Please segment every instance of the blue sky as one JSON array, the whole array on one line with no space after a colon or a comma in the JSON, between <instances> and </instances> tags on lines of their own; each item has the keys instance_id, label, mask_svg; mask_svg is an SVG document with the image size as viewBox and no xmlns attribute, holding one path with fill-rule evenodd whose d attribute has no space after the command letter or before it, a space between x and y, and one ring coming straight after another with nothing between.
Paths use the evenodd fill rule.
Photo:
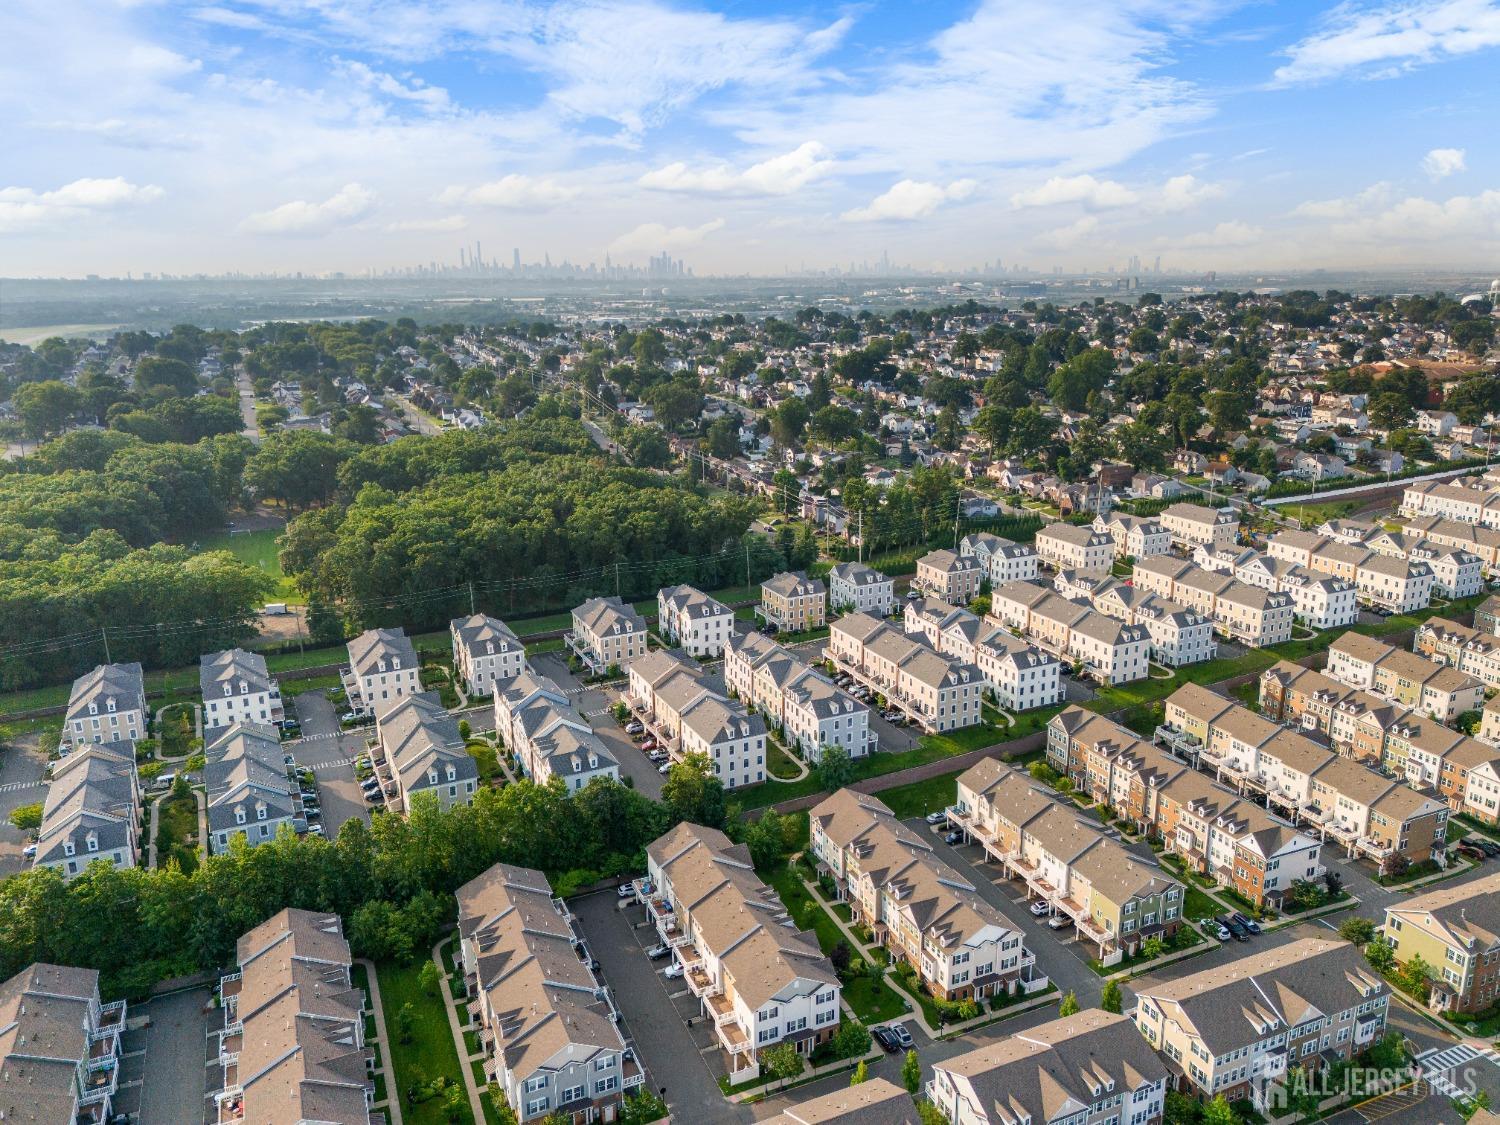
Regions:
<instances>
[{"instance_id":1,"label":"blue sky","mask_svg":"<svg viewBox=\"0 0 1500 1125\"><path fill-rule=\"evenodd\" d=\"M1194 269L1398 265L1491 268L1500 256L1500 82L1500 0L1373 0L1355 3L1122 0L813 3L740 0L206 0L11 0L0 8L0 102L8 107L7 145L0 159L0 275L246 270L351 270L457 257L457 246L482 241L488 255L638 261L662 249L685 257L701 272L758 272L891 257L920 266L963 268L997 258L1047 269L1122 266L1130 254Z\"/></svg>"}]
</instances>

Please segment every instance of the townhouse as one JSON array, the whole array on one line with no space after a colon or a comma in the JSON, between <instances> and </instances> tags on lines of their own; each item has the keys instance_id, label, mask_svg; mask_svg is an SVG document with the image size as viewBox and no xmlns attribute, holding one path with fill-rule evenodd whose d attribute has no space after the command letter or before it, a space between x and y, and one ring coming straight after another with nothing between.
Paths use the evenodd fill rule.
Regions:
<instances>
[{"instance_id":1,"label":"townhouse","mask_svg":"<svg viewBox=\"0 0 1500 1125\"><path fill-rule=\"evenodd\" d=\"M871 689L930 733L975 725L982 721L982 697L985 681L977 666L943 655L923 641L869 615L855 613L834 621L825 655L842 671Z\"/></svg>"},{"instance_id":2,"label":"townhouse","mask_svg":"<svg viewBox=\"0 0 1500 1125\"><path fill-rule=\"evenodd\" d=\"M905 1088L881 1077L871 1077L860 1083L812 1098L790 1107L768 1121L765 1125L920 1125L920 1118L911 1097Z\"/></svg>"},{"instance_id":3,"label":"townhouse","mask_svg":"<svg viewBox=\"0 0 1500 1125\"><path fill-rule=\"evenodd\" d=\"M1024 710L1053 705L1062 698L1061 663L1056 657L1024 642L989 621L983 621L966 610L951 608L945 603L929 599L907 600L902 621L907 634L924 636L928 644L944 654L977 666L998 705L1009 710Z\"/></svg>"},{"instance_id":4,"label":"townhouse","mask_svg":"<svg viewBox=\"0 0 1500 1125\"><path fill-rule=\"evenodd\" d=\"M830 570L828 581L830 603L835 610L846 612L865 612L880 617L889 616L895 606L894 580L877 570L862 563L840 563Z\"/></svg>"},{"instance_id":5,"label":"townhouse","mask_svg":"<svg viewBox=\"0 0 1500 1125\"><path fill-rule=\"evenodd\" d=\"M1093 605L1100 612L1129 624L1145 626L1150 636L1151 659L1164 666L1177 667L1215 658L1217 650L1214 622L1210 618L1169 600L1131 586L1113 583L1094 595Z\"/></svg>"},{"instance_id":6,"label":"townhouse","mask_svg":"<svg viewBox=\"0 0 1500 1125\"><path fill-rule=\"evenodd\" d=\"M148 724L142 668L139 663L99 665L73 682L60 736L60 749L64 754L74 747L90 744L140 740L146 736Z\"/></svg>"},{"instance_id":7,"label":"townhouse","mask_svg":"<svg viewBox=\"0 0 1500 1125\"><path fill-rule=\"evenodd\" d=\"M1376 1042L1384 1034L1390 989L1365 963L1358 947L1346 942L1319 938L1306 938L1164 983L1147 982L1137 990L1135 1025L1147 1044L1163 1056L1179 1087L1206 1099L1222 1095L1231 1102L1248 1096L1259 1111L1273 1109L1276 1096L1273 1087L1294 1065L1315 1070L1335 1058L1346 1059Z\"/></svg>"},{"instance_id":8,"label":"townhouse","mask_svg":"<svg viewBox=\"0 0 1500 1125\"><path fill-rule=\"evenodd\" d=\"M1140 739L1111 720L1076 706L1069 706L1048 723L1046 751L1048 762L1056 771L1071 778L1081 791L1133 821L1139 831L1150 832L1157 821L1160 792L1167 781L1189 768L1153 744Z\"/></svg>"},{"instance_id":9,"label":"townhouse","mask_svg":"<svg viewBox=\"0 0 1500 1125\"><path fill-rule=\"evenodd\" d=\"M977 557L962 555L950 550L936 550L917 559L915 586L930 595L955 606L966 605L978 595L981 587L988 577L986 569Z\"/></svg>"},{"instance_id":10,"label":"townhouse","mask_svg":"<svg viewBox=\"0 0 1500 1125\"><path fill-rule=\"evenodd\" d=\"M1000 993L1033 992L1046 987L1046 977L1035 970L1035 956L1025 946L1023 933L978 894L973 884L938 856L929 842L910 830L877 798L842 788L810 811L810 847L815 857L834 879L840 900L848 902L854 921L871 929L874 941L912 966L923 988L943 1000L979 999Z\"/></svg>"},{"instance_id":11,"label":"townhouse","mask_svg":"<svg viewBox=\"0 0 1500 1125\"><path fill-rule=\"evenodd\" d=\"M960 554L978 558L984 566L992 587L1004 582L1036 579L1039 561L1035 547L1029 544L1019 544L1005 538L988 533L976 533L964 536L960 543Z\"/></svg>"},{"instance_id":12,"label":"townhouse","mask_svg":"<svg viewBox=\"0 0 1500 1125\"><path fill-rule=\"evenodd\" d=\"M1239 518L1232 508L1217 509L1180 501L1168 507L1158 517L1160 524L1168 533L1173 545L1191 550L1201 545L1210 548L1230 547L1234 544L1238 536Z\"/></svg>"},{"instance_id":13,"label":"townhouse","mask_svg":"<svg viewBox=\"0 0 1500 1125\"><path fill-rule=\"evenodd\" d=\"M273 840L283 824L294 830L307 826L299 787L292 774L275 729L261 724L237 723L205 744L204 778L207 798L208 845L214 853L226 853L234 836L243 837L250 847Z\"/></svg>"},{"instance_id":14,"label":"townhouse","mask_svg":"<svg viewBox=\"0 0 1500 1125\"><path fill-rule=\"evenodd\" d=\"M663 638L695 657L720 657L727 642L734 634L734 612L725 605L692 586L679 585L660 589L657 596L658 613L657 628Z\"/></svg>"},{"instance_id":15,"label":"townhouse","mask_svg":"<svg viewBox=\"0 0 1500 1125\"><path fill-rule=\"evenodd\" d=\"M658 934L684 969L684 980L712 1024L734 1083L758 1076L761 1053L788 1042L803 1056L831 1038L841 1021L839 978L812 933L796 930L776 893L756 876L746 845L733 843L719 830L682 822L647 847L647 878L636 885Z\"/></svg>"},{"instance_id":16,"label":"townhouse","mask_svg":"<svg viewBox=\"0 0 1500 1125\"><path fill-rule=\"evenodd\" d=\"M988 758L958 776L956 800L948 815L970 837L982 845L991 859L1003 865L1008 877L1024 880L1029 896L1071 920L1077 938L1088 943L1094 956L1108 966L1134 953L1152 936L1169 938L1183 923L1184 888L1151 862L1104 835L1098 824L1075 807L1057 801L1033 786L1029 776Z\"/></svg>"},{"instance_id":17,"label":"townhouse","mask_svg":"<svg viewBox=\"0 0 1500 1125\"><path fill-rule=\"evenodd\" d=\"M1500 689L1500 637L1461 624L1447 618L1431 618L1418 626L1414 640L1414 652L1434 662L1442 664L1478 680L1487 687Z\"/></svg>"},{"instance_id":18,"label":"townhouse","mask_svg":"<svg viewBox=\"0 0 1500 1125\"><path fill-rule=\"evenodd\" d=\"M415 649L402 628L388 629L369 629L347 643L349 662L340 673L351 711L359 715L373 715L381 706L420 691L419 662Z\"/></svg>"},{"instance_id":19,"label":"townhouse","mask_svg":"<svg viewBox=\"0 0 1500 1125\"><path fill-rule=\"evenodd\" d=\"M1116 512L1107 515L1096 516L1092 526L1095 531L1110 536L1113 541L1113 554L1117 557L1141 558L1170 553L1172 543L1172 536L1161 523L1155 520Z\"/></svg>"},{"instance_id":20,"label":"townhouse","mask_svg":"<svg viewBox=\"0 0 1500 1125\"><path fill-rule=\"evenodd\" d=\"M1492 595L1481 602L1474 612L1474 625L1478 630L1493 635L1500 635L1500 595Z\"/></svg>"},{"instance_id":21,"label":"townhouse","mask_svg":"<svg viewBox=\"0 0 1500 1125\"><path fill-rule=\"evenodd\" d=\"M1229 570L1239 581L1264 590L1292 595L1292 614L1314 629L1329 629L1352 624L1359 619L1359 588L1353 579L1313 570L1287 559L1248 550L1240 553Z\"/></svg>"},{"instance_id":22,"label":"townhouse","mask_svg":"<svg viewBox=\"0 0 1500 1125\"><path fill-rule=\"evenodd\" d=\"M1311 532L1285 531L1273 537L1268 544L1269 556L1354 583L1359 601L1397 613L1406 613L1428 606L1433 589L1434 575L1431 565L1416 553L1401 557L1374 548L1379 539L1359 547Z\"/></svg>"},{"instance_id":23,"label":"townhouse","mask_svg":"<svg viewBox=\"0 0 1500 1125\"><path fill-rule=\"evenodd\" d=\"M1484 700L1484 684L1478 679L1447 664L1426 659L1418 653L1399 649L1375 638L1351 632L1345 634L1329 646L1326 670L1329 676L1445 722L1451 722L1461 713L1480 709Z\"/></svg>"},{"instance_id":24,"label":"townhouse","mask_svg":"<svg viewBox=\"0 0 1500 1125\"><path fill-rule=\"evenodd\" d=\"M825 746L839 746L852 758L863 757L878 748L878 734L869 728L870 708L836 686L830 679L760 633L736 635L725 650L725 682L733 696L760 710L808 762L817 763Z\"/></svg>"},{"instance_id":25,"label":"townhouse","mask_svg":"<svg viewBox=\"0 0 1500 1125\"><path fill-rule=\"evenodd\" d=\"M1153 637L1145 625L1130 624L1029 583L1010 583L992 590L989 623L1027 636L1039 646L1071 664L1083 664L1083 671L1103 683L1114 684L1147 678Z\"/></svg>"},{"instance_id":26,"label":"townhouse","mask_svg":"<svg viewBox=\"0 0 1500 1125\"><path fill-rule=\"evenodd\" d=\"M126 1022L126 1001L101 1004L98 970L35 962L0 985L0 1071L5 1077L0 1099L6 1121L98 1125L114 1119L113 1100L118 1090L121 1038Z\"/></svg>"},{"instance_id":27,"label":"townhouse","mask_svg":"<svg viewBox=\"0 0 1500 1125\"><path fill-rule=\"evenodd\" d=\"M474 614L467 617L455 618L449 623L454 664L469 696L474 697L489 695L497 682L518 676L526 666L525 648L512 630L501 620L482 614Z\"/></svg>"},{"instance_id":28,"label":"townhouse","mask_svg":"<svg viewBox=\"0 0 1500 1125\"><path fill-rule=\"evenodd\" d=\"M1483 563L1478 555L1454 546L1438 544L1423 540L1412 545L1406 556L1409 560L1424 562L1432 572L1432 594L1450 599L1463 599L1479 594L1484 588Z\"/></svg>"},{"instance_id":29,"label":"townhouse","mask_svg":"<svg viewBox=\"0 0 1500 1125\"><path fill-rule=\"evenodd\" d=\"M612 1121L618 1116L626 1091L642 1085L644 1075L627 1050L617 1026L618 1012L605 985L595 976L570 912L540 871L499 863L457 889L459 955L470 1012L478 1024L485 1079L497 1087L519 1122L562 1116L569 1121Z\"/></svg>"},{"instance_id":30,"label":"townhouse","mask_svg":"<svg viewBox=\"0 0 1500 1125\"><path fill-rule=\"evenodd\" d=\"M558 777L569 791L581 790L596 778L619 780L618 760L555 682L528 669L520 675L494 684L495 729L515 756L523 773L535 783L543 786Z\"/></svg>"},{"instance_id":31,"label":"townhouse","mask_svg":"<svg viewBox=\"0 0 1500 1125\"><path fill-rule=\"evenodd\" d=\"M1024 1122L1066 1122L1082 1125L1155 1125L1163 1119L1170 1072L1125 1016L1093 1009L1018 1032L1004 1039L935 1064L924 1094L955 1125L1017 1125Z\"/></svg>"},{"instance_id":32,"label":"townhouse","mask_svg":"<svg viewBox=\"0 0 1500 1125\"><path fill-rule=\"evenodd\" d=\"M1492 528L1500 528L1500 493L1478 478L1461 477L1447 482L1422 481L1404 488L1399 514L1409 517L1435 517Z\"/></svg>"},{"instance_id":33,"label":"townhouse","mask_svg":"<svg viewBox=\"0 0 1500 1125\"><path fill-rule=\"evenodd\" d=\"M780 631L798 633L822 627L827 623L827 589L822 580L808 577L804 571L778 573L761 584L761 599L755 613L767 623Z\"/></svg>"},{"instance_id":34,"label":"townhouse","mask_svg":"<svg viewBox=\"0 0 1500 1125\"><path fill-rule=\"evenodd\" d=\"M1461 885L1438 888L1386 907L1381 933L1402 967L1418 957L1432 970L1429 1006L1439 1012L1468 1013L1486 1011L1500 1001L1500 874L1492 874Z\"/></svg>"},{"instance_id":35,"label":"townhouse","mask_svg":"<svg viewBox=\"0 0 1500 1125\"><path fill-rule=\"evenodd\" d=\"M387 805L396 811L410 812L416 794L432 793L441 809L472 802L478 783L477 763L467 750L455 719L442 707L435 693L416 693L392 702L377 712L376 732L383 761L375 763L387 793Z\"/></svg>"},{"instance_id":36,"label":"townhouse","mask_svg":"<svg viewBox=\"0 0 1500 1125\"><path fill-rule=\"evenodd\" d=\"M1168 599L1213 620L1216 632L1252 647L1263 647L1291 639L1295 604L1291 595L1250 585L1225 573L1207 571L1190 562L1167 556L1139 560L1133 569L1132 584L1138 589Z\"/></svg>"},{"instance_id":37,"label":"townhouse","mask_svg":"<svg viewBox=\"0 0 1500 1125\"><path fill-rule=\"evenodd\" d=\"M593 674L614 674L647 653L647 626L644 618L629 604L616 597L597 597L587 601L572 611L572 629L564 640L568 647Z\"/></svg>"},{"instance_id":38,"label":"townhouse","mask_svg":"<svg viewBox=\"0 0 1500 1125\"><path fill-rule=\"evenodd\" d=\"M202 725L205 741L218 731L239 723L278 724L285 718L278 682L269 676L264 656L236 648L200 657L200 691L203 702Z\"/></svg>"},{"instance_id":39,"label":"townhouse","mask_svg":"<svg viewBox=\"0 0 1500 1125\"><path fill-rule=\"evenodd\" d=\"M43 807L34 860L35 866L54 868L68 882L96 860L103 860L118 868L138 866L141 844L138 831L142 809L141 792L132 742L80 744L80 748L56 761Z\"/></svg>"},{"instance_id":40,"label":"townhouse","mask_svg":"<svg viewBox=\"0 0 1500 1125\"><path fill-rule=\"evenodd\" d=\"M676 762L696 753L704 756L727 789L765 781L766 724L763 716L748 712L742 704L723 695L718 679L675 651L657 650L631 664L628 690L630 705Z\"/></svg>"},{"instance_id":41,"label":"townhouse","mask_svg":"<svg viewBox=\"0 0 1500 1125\"><path fill-rule=\"evenodd\" d=\"M1054 522L1041 530L1036 534L1036 548L1041 561L1056 570L1074 570L1085 574L1106 575L1110 572L1115 551L1115 541L1107 534L1089 527Z\"/></svg>"},{"instance_id":42,"label":"townhouse","mask_svg":"<svg viewBox=\"0 0 1500 1125\"><path fill-rule=\"evenodd\" d=\"M1492 576L1500 571L1500 529L1475 525L1435 516L1408 518L1403 523L1403 534L1414 541L1424 541L1440 546L1456 548L1475 555L1480 561L1482 574Z\"/></svg>"},{"instance_id":43,"label":"townhouse","mask_svg":"<svg viewBox=\"0 0 1500 1125\"><path fill-rule=\"evenodd\" d=\"M372 1121L374 1053L365 1038L365 995L351 981L351 952L338 915L287 907L245 934L236 942L236 969L221 977L218 986L222 1026L209 1037L217 1040L222 1087L214 1094L219 1125L241 1122L337 1122L341 1125L365 1125Z\"/></svg>"}]
</instances>

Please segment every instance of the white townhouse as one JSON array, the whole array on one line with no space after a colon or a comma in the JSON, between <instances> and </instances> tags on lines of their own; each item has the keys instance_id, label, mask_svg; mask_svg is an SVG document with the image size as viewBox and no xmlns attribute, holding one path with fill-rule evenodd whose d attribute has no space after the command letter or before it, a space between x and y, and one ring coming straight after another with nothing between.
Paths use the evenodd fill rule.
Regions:
<instances>
[{"instance_id":1,"label":"white townhouse","mask_svg":"<svg viewBox=\"0 0 1500 1125\"><path fill-rule=\"evenodd\" d=\"M840 746L854 759L875 751L879 736L869 728L870 708L836 686L834 682L761 633L738 634L725 650L725 682L737 698L761 710L808 762L818 763L824 746Z\"/></svg>"},{"instance_id":2,"label":"white townhouse","mask_svg":"<svg viewBox=\"0 0 1500 1125\"><path fill-rule=\"evenodd\" d=\"M264 656L236 648L200 657L200 690L203 701L202 724L206 740L214 733L237 723L278 724L285 718L278 682L269 676Z\"/></svg>"},{"instance_id":3,"label":"white townhouse","mask_svg":"<svg viewBox=\"0 0 1500 1125\"><path fill-rule=\"evenodd\" d=\"M1233 508L1217 509L1186 502L1180 502L1170 506L1160 514L1159 521L1169 534L1173 544L1190 550L1201 545L1213 548L1233 546L1238 536L1239 518Z\"/></svg>"},{"instance_id":4,"label":"white townhouse","mask_svg":"<svg viewBox=\"0 0 1500 1125\"><path fill-rule=\"evenodd\" d=\"M1175 667L1213 659L1217 651L1214 622L1208 617L1172 601L1133 587L1115 585L1095 597L1093 604L1099 611L1128 624L1144 626L1151 637L1151 659L1164 666Z\"/></svg>"},{"instance_id":5,"label":"white townhouse","mask_svg":"<svg viewBox=\"0 0 1500 1125\"><path fill-rule=\"evenodd\" d=\"M833 623L827 653L837 667L886 699L927 731L938 732L974 725L982 721L983 675L975 665L943 655L919 639L866 614L850 614Z\"/></svg>"},{"instance_id":6,"label":"white townhouse","mask_svg":"<svg viewBox=\"0 0 1500 1125\"><path fill-rule=\"evenodd\" d=\"M390 808L410 813L412 800L417 793L431 792L442 809L472 803L478 784L477 763L467 750L456 721L441 705L434 693L414 693L383 705L377 712L377 735L389 774L398 790L388 801Z\"/></svg>"},{"instance_id":7,"label":"white townhouse","mask_svg":"<svg viewBox=\"0 0 1500 1125\"><path fill-rule=\"evenodd\" d=\"M854 562L839 564L833 567L828 578L830 602L835 610L864 612L883 617L889 615L895 607L894 580L877 570L862 563Z\"/></svg>"},{"instance_id":8,"label":"white townhouse","mask_svg":"<svg viewBox=\"0 0 1500 1125\"><path fill-rule=\"evenodd\" d=\"M1005 582L1035 579L1037 575L1039 558L1034 547L1028 544L1019 544L1005 538L988 533L976 533L965 536L960 543L960 554L978 558L985 567L992 586Z\"/></svg>"},{"instance_id":9,"label":"white townhouse","mask_svg":"<svg viewBox=\"0 0 1500 1125\"><path fill-rule=\"evenodd\" d=\"M1114 556L1119 557L1129 556L1139 558L1170 553L1171 547L1171 536L1164 526L1156 520L1120 513L1096 516L1093 525L1093 530L1110 536L1114 543Z\"/></svg>"},{"instance_id":10,"label":"white townhouse","mask_svg":"<svg viewBox=\"0 0 1500 1125\"><path fill-rule=\"evenodd\" d=\"M380 707L420 691L419 664L416 650L402 628L388 629L369 629L347 643L350 664L341 670L341 676L352 712L366 716L375 713Z\"/></svg>"},{"instance_id":11,"label":"white townhouse","mask_svg":"<svg viewBox=\"0 0 1500 1125\"><path fill-rule=\"evenodd\" d=\"M647 914L684 971L684 984L700 1002L703 1016L709 1019L733 1082L758 1076L762 1052L789 1043L805 1057L831 1038L841 1021L841 985L832 965L808 932L798 931L775 891L758 879L745 844L735 845L719 830L682 822L647 847L647 878L636 885L647 901Z\"/></svg>"},{"instance_id":12,"label":"white townhouse","mask_svg":"<svg viewBox=\"0 0 1500 1125\"><path fill-rule=\"evenodd\" d=\"M1061 681L1061 663L1057 657L1017 638L997 627L985 626L974 648L973 662L979 669L999 706L1005 710L1020 711L1051 706L1063 700L1064 692Z\"/></svg>"},{"instance_id":13,"label":"white townhouse","mask_svg":"<svg viewBox=\"0 0 1500 1125\"><path fill-rule=\"evenodd\" d=\"M1292 595L1294 616L1313 629L1322 630L1350 626L1357 622L1359 609L1356 586L1347 580L1311 571L1304 567L1296 566L1282 577L1281 590Z\"/></svg>"},{"instance_id":14,"label":"white townhouse","mask_svg":"<svg viewBox=\"0 0 1500 1125\"><path fill-rule=\"evenodd\" d=\"M494 706L496 730L516 757L525 776L541 786L558 777L571 792L583 789L596 778L619 780L618 760L553 681L528 670L516 677L496 684Z\"/></svg>"},{"instance_id":15,"label":"white townhouse","mask_svg":"<svg viewBox=\"0 0 1500 1125\"><path fill-rule=\"evenodd\" d=\"M742 704L721 694L716 678L679 653L659 649L634 662L630 667L628 695L631 705L675 762L691 754L702 754L727 789L765 781L766 724L762 715L749 713Z\"/></svg>"},{"instance_id":16,"label":"white townhouse","mask_svg":"<svg viewBox=\"0 0 1500 1125\"><path fill-rule=\"evenodd\" d=\"M125 741L137 742L147 735L147 717L142 666L134 663L100 665L73 682L59 743L63 753L76 746Z\"/></svg>"},{"instance_id":17,"label":"white townhouse","mask_svg":"<svg viewBox=\"0 0 1500 1125\"><path fill-rule=\"evenodd\" d=\"M235 836L243 837L249 847L272 841L283 823L295 831L305 816L299 787L290 775L276 730L270 726L245 722L220 731L218 737L206 742L204 776L207 799L206 818L211 849L216 855L227 851Z\"/></svg>"},{"instance_id":18,"label":"white townhouse","mask_svg":"<svg viewBox=\"0 0 1500 1125\"><path fill-rule=\"evenodd\" d=\"M1144 625L1128 625L1100 613L1091 613L1072 627L1068 643L1067 656L1084 665L1086 671L1104 684L1120 684L1145 678L1149 673L1151 634Z\"/></svg>"},{"instance_id":19,"label":"white townhouse","mask_svg":"<svg viewBox=\"0 0 1500 1125\"><path fill-rule=\"evenodd\" d=\"M657 596L658 614L658 631L662 637L695 657L720 657L735 630L734 612L725 605L692 586L678 585L660 589Z\"/></svg>"},{"instance_id":20,"label":"white townhouse","mask_svg":"<svg viewBox=\"0 0 1500 1125\"><path fill-rule=\"evenodd\" d=\"M1056 522L1036 534L1036 545L1041 561L1057 570L1074 570L1085 574L1106 575L1110 572L1114 553L1114 540L1108 535L1088 527Z\"/></svg>"},{"instance_id":21,"label":"white townhouse","mask_svg":"<svg viewBox=\"0 0 1500 1125\"><path fill-rule=\"evenodd\" d=\"M617 597L601 597L591 599L572 611L573 629L565 639L569 648L595 673L601 673L613 668L623 668L647 652L647 626L645 620L634 608Z\"/></svg>"},{"instance_id":22,"label":"white townhouse","mask_svg":"<svg viewBox=\"0 0 1500 1125\"><path fill-rule=\"evenodd\" d=\"M483 614L453 619L449 624L455 665L469 695L475 697L491 694L496 683L519 675L526 666L525 648L514 633L504 622Z\"/></svg>"},{"instance_id":23,"label":"white townhouse","mask_svg":"<svg viewBox=\"0 0 1500 1125\"><path fill-rule=\"evenodd\" d=\"M1461 599L1479 594L1484 589L1483 566L1479 556L1459 548L1421 541L1412 546L1407 556L1410 561L1425 562L1432 572L1431 593L1450 599Z\"/></svg>"},{"instance_id":24,"label":"white townhouse","mask_svg":"<svg viewBox=\"0 0 1500 1125\"><path fill-rule=\"evenodd\" d=\"M43 809L34 858L35 867L53 867L69 882L95 860L105 860L118 869L138 865L140 849L141 794L133 744L129 742L82 743L76 751L62 757L54 766Z\"/></svg>"},{"instance_id":25,"label":"white townhouse","mask_svg":"<svg viewBox=\"0 0 1500 1125\"><path fill-rule=\"evenodd\" d=\"M1371 552L1361 563L1356 573L1356 586L1359 598L1367 603L1385 608L1394 614L1410 613L1427 607L1430 602L1434 584L1434 571L1426 562L1395 559Z\"/></svg>"}]
</instances>

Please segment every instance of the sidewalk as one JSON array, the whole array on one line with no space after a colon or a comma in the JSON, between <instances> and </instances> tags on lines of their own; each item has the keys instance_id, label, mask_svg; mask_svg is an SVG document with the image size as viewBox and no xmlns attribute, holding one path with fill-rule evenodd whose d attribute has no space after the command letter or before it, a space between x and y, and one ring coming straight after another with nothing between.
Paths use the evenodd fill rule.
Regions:
<instances>
[{"instance_id":1,"label":"sidewalk","mask_svg":"<svg viewBox=\"0 0 1500 1125\"><path fill-rule=\"evenodd\" d=\"M459 1022L457 1003L453 998L450 977L443 963L441 953L443 946L453 939L451 935L437 942L432 949L432 959L441 974L441 986L445 1009L453 1038L470 1104L476 1123L485 1122L484 1108L479 1089L474 1078L472 1063L484 1055L471 1056L463 1035L464 1025Z\"/></svg>"},{"instance_id":2,"label":"sidewalk","mask_svg":"<svg viewBox=\"0 0 1500 1125\"><path fill-rule=\"evenodd\" d=\"M368 997L374 1019L376 1040L380 1048L381 1064L378 1071L385 1081L386 1100L375 1104L372 1108L382 1109L391 1125L402 1125L399 1092L396 1088L394 1073L376 967L372 961L361 958L355 962L365 967L368 984Z\"/></svg>"}]
</instances>

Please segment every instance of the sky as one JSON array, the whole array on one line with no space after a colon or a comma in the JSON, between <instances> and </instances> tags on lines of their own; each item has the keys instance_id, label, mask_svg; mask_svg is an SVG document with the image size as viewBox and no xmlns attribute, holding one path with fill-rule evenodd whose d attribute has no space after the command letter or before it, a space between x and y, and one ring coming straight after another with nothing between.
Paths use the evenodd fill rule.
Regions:
<instances>
[{"instance_id":1,"label":"sky","mask_svg":"<svg viewBox=\"0 0 1500 1125\"><path fill-rule=\"evenodd\" d=\"M1500 0L1243 0L866 0L849 5L753 0L9 0L0 9L0 102L7 110L0 164L0 276L247 271L349 271L458 259L458 248L480 242L488 259L642 262L665 250L704 274L769 274L880 259L951 271L998 261L1046 270L1123 268L1130 256L1192 270L1379 267L1500 268Z\"/></svg>"}]
</instances>

